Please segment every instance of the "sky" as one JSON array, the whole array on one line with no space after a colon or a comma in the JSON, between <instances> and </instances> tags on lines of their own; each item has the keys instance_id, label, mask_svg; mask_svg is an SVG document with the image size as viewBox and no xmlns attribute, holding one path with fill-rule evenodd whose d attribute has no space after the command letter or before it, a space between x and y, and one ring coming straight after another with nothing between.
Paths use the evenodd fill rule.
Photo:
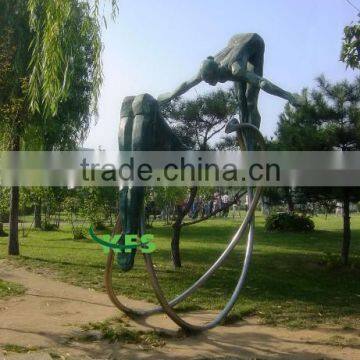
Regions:
<instances>
[{"instance_id":1,"label":"sky","mask_svg":"<svg viewBox=\"0 0 360 360\"><path fill-rule=\"evenodd\" d=\"M354 78L356 74L339 61L343 28L357 18L356 10L343 0L135 0L119 0L119 13L115 21L107 21L107 28L103 30L103 41L104 45L103 60L104 81L99 102L99 113L97 124L93 126L84 147L117 150L117 132L119 121L121 102L125 96L148 93L156 97L160 94L174 89L181 83L196 74L202 61L209 55L213 55L226 46L231 37L238 33L256 32L262 36L266 43L264 73L264 77L288 91L299 92L305 87L314 88L316 77L323 73L330 81ZM262 116L261 130L265 136L273 136L278 118L285 105L285 101L262 92L259 99L259 109ZM190 90L188 96L194 96L217 89L205 84ZM360 6L360 0L352 0L354 4Z\"/></svg>"}]
</instances>

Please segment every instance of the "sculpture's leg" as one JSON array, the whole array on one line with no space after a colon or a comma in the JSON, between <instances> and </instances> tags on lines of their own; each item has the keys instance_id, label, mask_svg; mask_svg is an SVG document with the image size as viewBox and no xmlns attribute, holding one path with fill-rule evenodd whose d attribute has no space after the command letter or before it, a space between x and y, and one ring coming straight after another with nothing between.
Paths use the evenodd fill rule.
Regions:
<instances>
[{"instance_id":1,"label":"sculpture's leg","mask_svg":"<svg viewBox=\"0 0 360 360\"><path fill-rule=\"evenodd\" d=\"M238 81L240 82L235 82L235 89L237 96L237 98L239 105L240 114L241 118L239 119L241 123L245 123L248 122L248 108L246 94L247 87L247 83L243 81Z\"/></svg>"},{"instance_id":2,"label":"sculpture's leg","mask_svg":"<svg viewBox=\"0 0 360 360\"><path fill-rule=\"evenodd\" d=\"M246 96L249 115L249 123L259 128L261 121L261 117L258 108L258 100L260 89L260 87L250 82L247 87ZM250 61L247 68L258 76L261 77L263 76L264 51L260 51L260 52L255 58Z\"/></svg>"},{"instance_id":3,"label":"sculpture's leg","mask_svg":"<svg viewBox=\"0 0 360 360\"><path fill-rule=\"evenodd\" d=\"M119 151L131 151L132 147L132 131L134 118L132 108L132 104L135 97L126 97L123 101L121 109L118 135ZM119 207L120 213L120 218L122 226L122 231L119 243L123 245L125 244L125 234L131 234L131 229L129 225L129 196L129 187L123 187L120 191ZM133 265L135 253L127 253L118 253L117 258L117 262L119 266L123 271L127 271L131 269Z\"/></svg>"},{"instance_id":4,"label":"sculpture's leg","mask_svg":"<svg viewBox=\"0 0 360 360\"><path fill-rule=\"evenodd\" d=\"M132 104L135 98L134 96L129 96L124 99L122 103L120 115L120 120L118 133L118 137L119 151L132 151L132 135L133 119L134 117L132 109Z\"/></svg>"},{"instance_id":5,"label":"sculpture's leg","mask_svg":"<svg viewBox=\"0 0 360 360\"><path fill-rule=\"evenodd\" d=\"M242 117L239 119L241 123L247 123L248 121L248 110L246 94L247 86L247 82L245 81L240 80L234 82L235 88L236 96L239 106L239 115ZM245 72L247 69L248 60L248 56L246 52L244 51L241 53L237 54L237 56L238 60L236 62L237 66L241 68Z\"/></svg>"},{"instance_id":6,"label":"sculpture's leg","mask_svg":"<svg viewBox=\"0 0 360 360\"><path fill-rule=\"evenodd\" d=\"M163 134L157 134L158 128L159 116L158 105L155 99L147 94L134 97L129 97L125 99L122 105L119 132L119 150L128 151L145 151L156 150L158 140ZM145 191L144 187L137 187L132 186L124 187L120 192L120 212L121 222L123 226L122 235L120 239L121 244L125 244L125 235L132 234L130 235L140 234L141 215L143 211ZM131 253L118 253L117 260L119 265L122 270L127 271L133 267L136 249L132 249Z\"/></svg>"},{"instance_id":7,"label":"sculpture's leg","mask_svg":"<svg viewBox=\"0 0 360 360\"><path fill-rule=\"evenodd\" d=\"M125 235L134 234L140 234L141 210L143 206L144 196L144 187L125 187L120 190L120 216L122 220L123 227L121 237L119 243L123 245L125 244ZM117 260L118 264L123 271L127 271L131 270L133 266L136 253L136 249L132 249L131 253L126 253L124 252L118 253Z\"/></svg>"},{"instance_id":8,"label":"sculpture's leg","mask_svg":"<svg viewBox=\"0 0 360 360\"><path fill-rule=\"evenodd\" d=\"M132 151L151 151L155 150L157 141L157 137L161 136L156 126L159 114L158 103L153 97L148 94L144 94L135 97L132 106L134 117L134 121L132 133Z\"/></svg>"},{"instance_id":9,"label":"sculpture's leg","mask_svg":"<svg viewBox=\"0 0 360 360\"><path fill-rule=\"evenodd\" d=\"M239 81L235 81L235 89L239 106L240 123L249 123L249 109L248 104L247 91L248 85L246 81L239 79ZM238 59L232 68L236 67L238 72L246 73L248 70L248 66L249 62L248 61L249 57L246 51L243 51L243 53L238 55ZM247 144L247 148L251 148L250 140L247 136L246 131L241 134L242 138L243 136L243 141Z\"/></svg>"},{"instance_id":10,"label":"sculpture's leg","mask_svg":"<svg viewBox=\"0 0 360 360\"><path fill-rule=\"evenodd\" d=\"M127 193L127 226L126 228L127 234L133 234L140 235L141 223L141 216L143 212L144 203L145 189L144 187L130 187Z\"/></svg>"}]
</instances>

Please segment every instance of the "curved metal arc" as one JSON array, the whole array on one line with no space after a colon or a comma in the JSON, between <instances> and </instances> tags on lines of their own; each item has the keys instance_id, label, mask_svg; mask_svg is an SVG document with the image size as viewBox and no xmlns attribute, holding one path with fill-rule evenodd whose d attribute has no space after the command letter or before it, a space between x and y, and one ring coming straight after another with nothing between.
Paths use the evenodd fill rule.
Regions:
<instances>
[{"instance_id":1,"label":"curved metal arc","mask_svg":"<svg viewBox=\"0 0 360 360\"><path fill-rule=\"evenodd\" d=\"M184 320L177 314L173 308L174 305L182 301L201 286L223 263L236 245L235 236L230 244L232 249L225 253L225 251L222 255L204 275L180 296L172 301L171 303L167 301L160 286L152 260L151 255L144 255L147 270L149 274L151 283L158 300L165 312L174 322L185 330L191 332L197 332L213 328L219 324L231 310L237 299L245 281L250 264L253 246L254 227L251 223L249 231L247 244L245 258L241 273L238 282L230 299L221 312L211 321L203 325L194 325ZM248 212L247 215L251 219L254 212L259 198L261 194L261 189L258 189L255 195ZM244 229L246 229L247 223Z\"/></svg>"},{"instance_id":2,"label":"curved metal arc","mask_svg":"<svg viewBox=\"0 0 360 360\"><path fill-rule=\"evenodd\" d=\"M253 248L254 228L253 216L263 188L257 188L254 198L252 198L252 191L250 187L248 190L249 201L251 204L241 226L225 250L213 265L209 268L207 272L182 294L169 303L166 299L160 286L152 260L151 255L144 255L147 270L149 274L151 283L158 300L166 313L175 323L185 330L191 332L197 332L209 329L218 325L226 316L230 312L236 301L244 284L249 267ZM211 321L202 325L194 325L184 320L176 313L172 307L187 297L203 284L223 263L236 245L246 229L248 224L250 224L245 258L240 276L232 295L230 299L221 312ZM249 124L239 124L238 138L242 139L242 130L247 128L255 131L262 150L265 150L265 143L261 134L257 128ZM243 141L239 140L240 145L244 151L246 146Z\"/></svg>"},{"instance_id":3,"label":"curved metal arc","mask_svg":"<svg viewBox=\"0 0 360 360\"><path fill-rule=\"evenodd\" d=\"M111 279L111 271L113 259L113 252L110 251L107 264L107 270L105 275L107 288L111 301L120 309L128 314L143 315L149 315L156 312L165 311L172 320L185 330L190 331L202 331L213 327L217 325L222 321L232 308L238 297L246 277L250 263L253 248L254 226L252 222L254 212L261 195L262 188L258 188L252 200L252 190L249 188L249 201L251 204L241 225L234 237L220 256L202 277L180 295L169 302L168 303L160 287L152 261L151 255L145 253L144 256L146 265L154 291L162 307L157 307L147 311L140 311L131 309L123 305L117 298L112 288ZM238 282L230 299L224 308L215 318L215 319L204 325L192 325L184 320L171 308L189 296L207 280L222 264L227 258L242 236L246 229L246 226L250 223L246 252L243 267ZM246 150L244 142L242 140L242 130L246 128L255 131L257 137L263 151L265 147L264 139L258 129L253 125L244 123L239 125L238 136L239 143L242 150Z\"/></svg>"},{"instance_id":4,"label":"curved metal arc","mask_svg":"<svg viewBox=\"0 0 360 360\"><path fill-rule=\"evenodd\" d=\"M251 220L252 215L245 217L239 229L220 256L206 272L192 285L182 293L169 302L169 306L175 306L187 298L196 291L196 289L202 285L213 273L218 268L222 265L245 232L248 225ZM110 249L107 260L107 263L105 273L105 285L110 299L115 306L122 311L130 315L145 316L164 311L161 305L148 310L139 310L130 308L121 303L117 297L112 286L112 269L114 257L114 252ZM250 207L249 209L247 213L249 213Z\"/></svg>"},{"instance_id":5,"label":"curved metal arc","mask_svg":"<svg viewBox=\"0 0 360 360\"><path fill-rule=\"evenodd\" d=\"M112 270L114 258L114 250L110 249L107 259L104 277L104 281L106 290L109 297L114 306L125 313L130 316L134 315L137 316L143 316L148 315L148 311L139 310L131 308L122 303L118 298L114 291L112 284Z\"/></svg>"}]
</instances>

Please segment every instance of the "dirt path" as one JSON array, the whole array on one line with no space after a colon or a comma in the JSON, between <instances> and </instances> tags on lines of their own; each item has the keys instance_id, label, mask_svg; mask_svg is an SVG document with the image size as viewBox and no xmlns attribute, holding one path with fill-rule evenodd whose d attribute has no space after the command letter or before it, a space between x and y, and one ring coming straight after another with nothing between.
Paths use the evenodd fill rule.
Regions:
<instances>
[{"instance_id":1,"label":"dirt path","mask_svg":"<svg viewBox=\"0 0 360 360\"><path fill-rule=\"evenodd\" d=\"M81 324L103 320L120 314L112 305L105 294L59 282L9 265L7 261L0 261L0 278L24 285L27 289L25 295L0 301L0 346L11 344L22 346L44 348L39 352L24 355L0 352L0 359L51 359L50 353L61 354L63 359L187 359L222 358L226 356L236 359L250 358L319 359L360 359L360 349L353 343L360 340L360 332L339 330L327 328L314 330L291 331L287 329L270 327L258 324L256 319L252 319L223 327L223 326L194 337L167 339L165 346L150 351L136 345L110 344L105 341L82 342L68 341ZM177 333L177 328L165 315L157 315L144 320L141 325L133 324L137 329L147 329L158 328ZM192 320L206 319L213 314L207 313L198 313ZM130 305L149 307L147 303L127 300Z\"/></svg>"}]
</instances>

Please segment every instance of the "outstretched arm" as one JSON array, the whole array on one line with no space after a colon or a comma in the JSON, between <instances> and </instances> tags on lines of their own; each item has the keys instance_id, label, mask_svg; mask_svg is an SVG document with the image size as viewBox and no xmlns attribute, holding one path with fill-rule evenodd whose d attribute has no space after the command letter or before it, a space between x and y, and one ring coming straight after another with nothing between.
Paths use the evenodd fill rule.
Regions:
<instances>
[{"instance_id":1,"label":"outstretched arm","mask_svg":"<svg viewBox=\"0 0 360 360\"><path fill-rule=\"evenodd\" d=\"M236 61L232 66L231 71L235 81L245 81L259 87L266 92L272 95L277 96L286 100L290 102L294 106L301 106L302 102L301 96L286 91L276 85L272 83L268 80L254 73L255 72L248 71L240 66Z\"/></svg>"},{"instance_id":2,"label":"outstretched arm","mask_svg":"<svg viewBox=\"0 0 360 360\"><path fill-rule=\"evenodd\" d=\"M183 83L172 92L161 94L157 99L160 105L161 105L165 104L169 102L173 99L185 93L192 88L197 85L202 81L200 74L198 74L188 81L186 81Z\"/></svg>"}]
</instances>

